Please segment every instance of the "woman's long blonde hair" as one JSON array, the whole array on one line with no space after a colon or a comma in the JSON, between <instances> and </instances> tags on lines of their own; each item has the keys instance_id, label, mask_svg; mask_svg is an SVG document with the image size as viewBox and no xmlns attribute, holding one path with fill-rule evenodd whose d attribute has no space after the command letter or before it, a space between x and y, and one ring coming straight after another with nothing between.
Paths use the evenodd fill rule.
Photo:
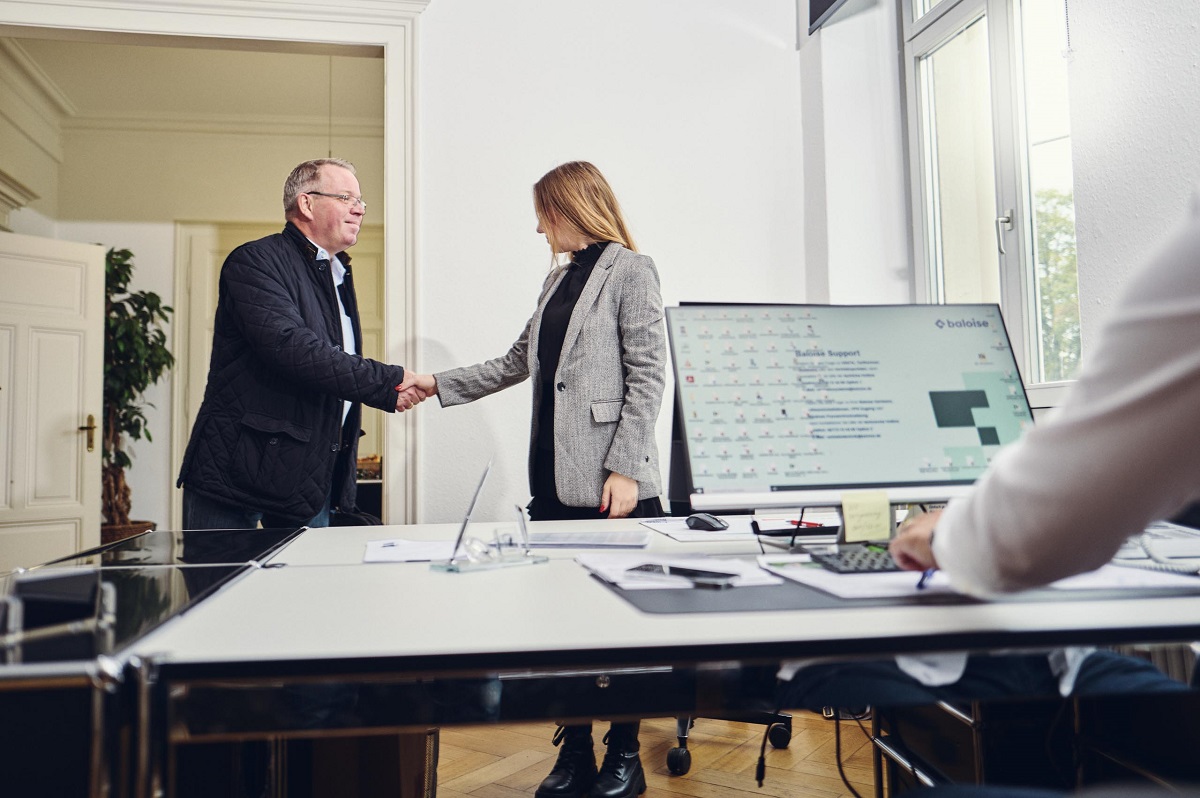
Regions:
<instances>
[{"instance_id":1,"label":"woman's long blonde hair","mask_svg":"<svg viewBox=\"0 0 1200 798\"><path fill-rule=\"evenodd\" d=\"M560 165L543 176L533 187L535 212L550 243L553 257L566 250L555 237L555 228L567 227L591 240L616 242L633 251L637 251L632 237L629 233L618 202L609 184L599 170L589 162L575 161Z\"/></svg>"}]
</instances>

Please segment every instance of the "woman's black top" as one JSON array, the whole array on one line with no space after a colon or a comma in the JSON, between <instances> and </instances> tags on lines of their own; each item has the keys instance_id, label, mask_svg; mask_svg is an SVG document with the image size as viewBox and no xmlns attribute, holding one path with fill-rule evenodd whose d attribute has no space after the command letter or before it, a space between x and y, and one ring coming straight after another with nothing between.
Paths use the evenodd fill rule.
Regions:
<instances>
[{"instance_id":1,"label":"woman's black top","mask_svg":"<svg viewBox=\"0 0 1200 798\"><path fill-rule=\"evenodd\" d=\"M554 416L555 402L554 379L566 333L573 311L595 265L608 242L600 242L575 252L564 276L555 292L548 301L543 312L538 341L541 399L538 418L538 432L534 447L533 497L559 507L554 477Z\"/></svg>"},{"instance_id":2,"label":"woman's black top","mask_svg":"<svg viewBox=\"0 0 1200 798\"><path fill-rule=\"evenodd\" d=\"M552 387L567 329L576 304L607 242L600 242L573 253L573 258L564 277L543 311L538 344L538 355L543 393ZM551 389L549 408L553 417L553 394ZM542 407L544 413L548 403L543 402Z\"/></svg>"}]
</instances>

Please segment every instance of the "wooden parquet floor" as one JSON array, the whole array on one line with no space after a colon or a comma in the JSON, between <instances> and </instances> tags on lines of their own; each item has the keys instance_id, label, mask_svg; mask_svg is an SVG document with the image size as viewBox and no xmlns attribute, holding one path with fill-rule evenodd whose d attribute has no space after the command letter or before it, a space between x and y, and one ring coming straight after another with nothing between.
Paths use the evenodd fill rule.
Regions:
<instances>
[{"instance_id":1,"label":"wooden parquet floor","mask_svg":"<svg viewBox=\"0 0 1200 798\"><path fill-rule=\"evenodd\" d=\"M787 749L768 748L766 780L761 790L753 778L764 728L759 725L701 718L696 720L687 744L692 756L691 770L684 776L671 776L666 765L668 751L676 745L674 718L644 720L640 729L641 756L647 779L645 798L763 798L833 798L853 795L839 777L835 757L834 723L815 714L797 711L793 718L793 736ZM548 723L441 729L438 774L438 798L521 798L532 795L555 761L557 750L550 741L555 728ZM869 742L854 721L842 722L842 757L845 774L858 794L865 797L874 794ZM602 737L607 724L597 723L595 737L598 762L603 756Z\"/></svg>"}]
</instances>

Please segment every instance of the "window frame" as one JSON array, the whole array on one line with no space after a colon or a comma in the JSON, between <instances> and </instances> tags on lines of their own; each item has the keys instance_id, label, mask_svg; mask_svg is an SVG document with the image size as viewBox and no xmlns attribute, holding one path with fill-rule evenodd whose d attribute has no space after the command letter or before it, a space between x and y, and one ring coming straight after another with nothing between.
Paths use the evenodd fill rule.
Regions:
<instances>
[{"instance_id":1,"label":"window frame","mask_svg":"<svg viewBox=\"0 0 1200 798\"><path fill-rule=\"evenodd\" d=\"M931 220L925 217L931 194L930 146L927 123L929 110L922 105L922 60L982 17L987 19L987 40L991 100L997 242L1000 284L1001 308L1028 393L1035 407L1057 406L1069 382L1040 382L1040 341L1029 173L1021 44L1019 29L1021 0L942 0L918 19L913 19L914 0L895 0L901 26L903 103L905 107L914 288L914 294L918 302L938 302L941 292L935 281ZM1006 215L1012 220L1006 230L999 218Z\"/></svg>"}]
</instances>

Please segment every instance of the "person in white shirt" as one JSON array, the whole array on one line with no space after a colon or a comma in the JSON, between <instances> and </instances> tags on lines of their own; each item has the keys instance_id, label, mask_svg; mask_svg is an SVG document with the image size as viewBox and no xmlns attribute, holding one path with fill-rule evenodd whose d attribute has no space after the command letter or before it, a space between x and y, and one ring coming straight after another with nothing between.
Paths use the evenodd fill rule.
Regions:
<instances>
[{"instance_id":1,"label":"person in white shirt","mask_svg":"<svg viewBox=\"0 0 1200 798\"><path fill-rule=\"evenodd\" d=\"M1108 564L1123 542L1155 521L1175 517L1200 499L1200 193L1195 195L1188 221L1130 280L1082 364L1078 379L1060 410L1000 452L969 496L949 502L946 509L905 520L889 548L898 565L911 570L940 569L960 593L986 598L1040 586ZM992 656L957 652L902 657L880 662L834 663L784 662L779 673L783 705L809 708L916 705L945 700L982 700L1037 695L1096 695L1108 693L1187 690L1189 686L1167 677L1144 660L1092 648L1070 648L1044 652L1010 652Z\"/></svg>"},{"instance_id":2,"label":"person in white shirt","mask_svg":"<svg viewBox=\"0 0 1200 798\"><path fill-rule=\"evenodd\" d=\"M1200 497L1200 198L1196 196L1188 222L1130 280L1098 336L1085 355L1078 378L1060 411L1000 453L969 496L949 503L943 512L923 515L903 525L890 547L900 566L914 570L941 569L959 592L985 596L1031 588L1105 565L1126 539L1151 522L1172 517Z\"/></svg>"}]
</instances>

